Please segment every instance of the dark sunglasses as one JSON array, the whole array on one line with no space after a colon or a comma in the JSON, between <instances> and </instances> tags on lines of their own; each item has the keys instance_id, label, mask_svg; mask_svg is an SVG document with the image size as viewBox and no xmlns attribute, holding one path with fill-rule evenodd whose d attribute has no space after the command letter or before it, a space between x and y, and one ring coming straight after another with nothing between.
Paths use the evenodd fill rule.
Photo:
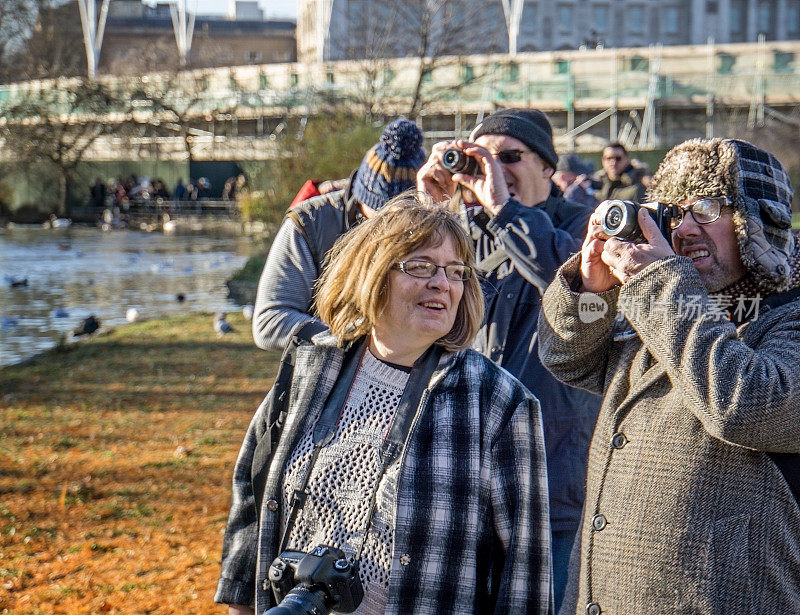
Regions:
<instances>
[{"instance_id":1,"label":"dark sunglasses","mask_svg":"<svg viewBox=\"0 0 800 615\"><path fill-rule=\"evenodd\" d=\"M611 156L603 156L603 160L608 160L619 161L623 159L623 156L619 155L615 155Z\"/></svg>"},{"instance_id":2,"label":"dark sunglasses","mask_svg":"<svg viewBox=\"0 0 800 615\"><path fill-rule=\"evenodd\" d=\"M504 164L513 164L519 162L524 154L533 152L529 150L507 149L509 150L502 150L492 155L500 162Z\"/></svg>"}]
</instances>

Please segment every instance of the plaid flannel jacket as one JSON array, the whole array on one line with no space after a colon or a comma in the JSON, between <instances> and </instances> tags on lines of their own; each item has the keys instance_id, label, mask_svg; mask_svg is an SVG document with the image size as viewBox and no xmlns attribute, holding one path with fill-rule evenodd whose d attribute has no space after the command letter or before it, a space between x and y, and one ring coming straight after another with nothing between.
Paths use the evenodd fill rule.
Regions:
<instances>
[{"instance_id":1,"label":"plaid flannel jacket","mask_svg":"<svg viewBox=\"0 0 800 615\"><path fill-rule=\"evenodd\" d=\"M545 456L539 403L513 376L473 350L444 354L424 394L401 460L387 614L548 614L552 611L550 537ZM281 529L280 487L287 456L302 433L313 425L341 369L343 354L329 334L320 334L313 344L298 349L288 417L270 466L258 524L249 471L258 436L256 426L263 422L257 411L241 449L234 472L231 508L223 545L222 570L215 601L230 604L255 605L257 613L273 604L266 573L277 552Z\"/></svg>"}]
</instances>

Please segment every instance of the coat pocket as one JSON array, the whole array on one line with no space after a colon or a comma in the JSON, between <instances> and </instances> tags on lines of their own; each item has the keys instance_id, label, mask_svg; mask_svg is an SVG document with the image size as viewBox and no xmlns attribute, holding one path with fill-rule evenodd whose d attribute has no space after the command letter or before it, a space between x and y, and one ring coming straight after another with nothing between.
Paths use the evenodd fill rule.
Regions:
<instances>
[{"instance_id":1,"label":"coat pocket","mask_svg":"<svg viewBox=\"0 0 800 615\"><path fill-rule=\"evenodd\" d=\"M747 614L751 613L750 570L749 562L750 544L750 515L738 515L717 520L712 527L710 545L708 577L710 586L709 597L713 615Z\"/></svg>"}]
</instances>

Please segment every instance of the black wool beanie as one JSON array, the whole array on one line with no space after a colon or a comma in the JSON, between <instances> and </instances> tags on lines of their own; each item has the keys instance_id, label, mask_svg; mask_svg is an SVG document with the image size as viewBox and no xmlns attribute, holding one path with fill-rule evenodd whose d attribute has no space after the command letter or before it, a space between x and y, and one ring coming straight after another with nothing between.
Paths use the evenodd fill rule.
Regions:
<instances>
[{"instance_id":1,"label":"black wool beanie","mask_svg":"<svg viewBox=\"0 0 800 615\"><path fill-rule=\"evenodd\" d=\"M473 141L482 135L491 134L510 136L519 140L535 152L550 166L555 170L558 160L558 156L555 151L553 141L552 127L546 115L540 111L533 109L504 109L487 117L475 127L470 136L470 140Z\"/></svg>"}]
</instances>

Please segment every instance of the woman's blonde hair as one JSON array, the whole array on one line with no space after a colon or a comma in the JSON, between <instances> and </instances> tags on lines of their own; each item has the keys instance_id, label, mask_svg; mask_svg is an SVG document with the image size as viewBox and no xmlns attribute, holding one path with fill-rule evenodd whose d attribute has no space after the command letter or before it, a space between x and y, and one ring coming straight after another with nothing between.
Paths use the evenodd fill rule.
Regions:
<instances>
[{"instance_id":1,"label":"woman's blonde hair","mask_svg":"<svg viewBox=\"0 0 800 615\"><path fill-rule=\"evenodd\" d=\"M393 267L413 251L429 246L438 246L449 236L452 240L458 257L467 265L474 267L474 251L472 243L457 217L442 206L423 202L424 197L413 193L404 193L391 200L374 215L338 239L326 258L326 266L317 283L316 309L319 316L342 343L369 334L386 306L388 298L388 275ZM464 289L451 331L437 342L448 350L455 351L470 345L482 322L484 307L480 285L474 273L464 283Z\"/></svg>"}]
</instances>

